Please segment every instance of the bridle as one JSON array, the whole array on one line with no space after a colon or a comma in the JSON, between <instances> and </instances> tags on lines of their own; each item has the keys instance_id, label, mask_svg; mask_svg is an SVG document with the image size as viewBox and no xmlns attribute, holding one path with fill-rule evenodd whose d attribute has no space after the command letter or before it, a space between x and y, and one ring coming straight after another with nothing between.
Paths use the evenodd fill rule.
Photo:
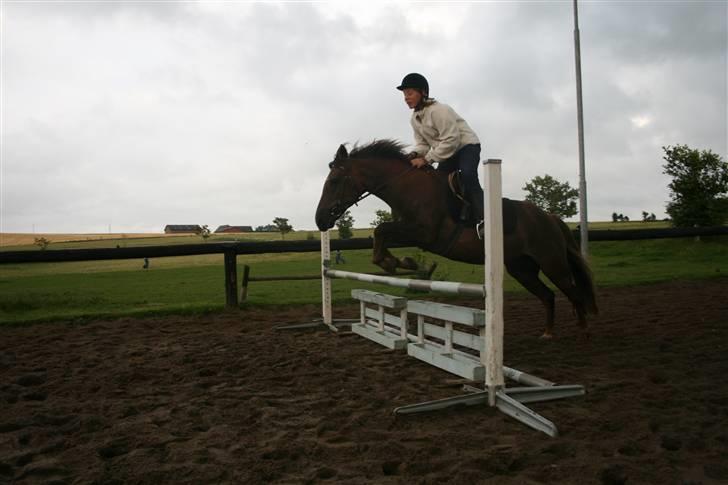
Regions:
<instances>
[{"instance_id":1,"label":"bridle","mask_svg":"<svg viewBox=\"0 0 728 485\"><path fill-rule=\"evenodd\" d=\"M369 190L363 189L362 194L352 202L348 203L344 203L341 201L344 190L350 185L354 187L356 191L360 190L355 185L353 178L349 175L345 175L342 182L337 191L337 196L335 201L330 210L330 214L336 221L345 213L347 209L353 205L358 205L358 203L371 195L375 195L391 183L397 179L413 170L416 167L410 166L410 167L393 177L385 181L373 189ZM336 166L336 160L329 163L329 168L333 170Z\"/></svg>"}]
</instances>

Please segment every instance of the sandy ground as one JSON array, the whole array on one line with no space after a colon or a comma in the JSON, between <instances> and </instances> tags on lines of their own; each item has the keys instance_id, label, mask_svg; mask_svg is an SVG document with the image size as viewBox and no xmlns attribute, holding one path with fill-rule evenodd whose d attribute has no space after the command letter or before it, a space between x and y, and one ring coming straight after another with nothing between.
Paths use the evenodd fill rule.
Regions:
<instances>
[{"instance_id":1,"label":"sandy ground","mask_svg":"<svg viewBox=\"0 0 728 485\"><path fill-rule=\"evenodd\" d=\"M540 341L542 311L530 296L506 298L506 364L564 384L585 384L587 396L530 406L559 425L560 437L548 438L489 408L479 407L395 418L391 409L404 404L459 394L463 380L351 334L338 336L321 329L292 332L273 329L279 323L307 321L318 316L318 306L279 310L248 310L204 316L99 321L83 325L46 324L0 329L0 482L27 483L424 483L697 484L728 483L728 278L704 282L679 282L633 288L608 289L600 292L601 316L594 322L592 339L584 340L563 300L559 300L557 339ZM356 306L337 307L336 316L355 316Z\"/></svg>"}]
</instances>

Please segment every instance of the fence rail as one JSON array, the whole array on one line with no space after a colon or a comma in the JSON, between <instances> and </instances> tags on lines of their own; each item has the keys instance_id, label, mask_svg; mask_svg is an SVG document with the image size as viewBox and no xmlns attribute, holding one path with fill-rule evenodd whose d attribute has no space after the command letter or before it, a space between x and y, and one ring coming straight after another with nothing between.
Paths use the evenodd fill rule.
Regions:
<instances>
[{"instance_id":1,"label":"fence rail","mask_svg":"<svg viewBox=\"0 0 728 485\"><path fill-rule=\"evenodd\" d=\"M82 261L148 258L232 253L237 254L256 254L302 252L320 252L320 240L298 241L228 242L122 248L60 249L10 251L0 251L0 264L21 263ZM728 226L717 226L713 227L607 230L589 230L589 241L618 241L728 235ZM346 240L331 240L331 250L344 250L373 249L373 238L354 238ZM397 248L416 246L413 242L389 244L389 246ZM575 230L571 232L578 241L580 233Z\"/></svg>"},{"instance_id":2,"label":"fence rail","mask_svg":"<svg viewBox=\"0 0 728 485\"><path fill-rule=\"evenodd\" d=\"M85 261L152 258L212 254L225 254L226 306L238 306L236 255L244 254L257 254L303 252L321 252L320 240L307 240L302 241L231 242L121 248L67 249L26 250L22 251L0 251L0 264ZM618 241L728 235L728 226L699 228L630 229L620 230L589 230L589 241ZM373 238L355 238L346 240L331 240L331 250L350 250L373 249ZM389 247L415 247L413 242L389 244ZM575 230L571 232L578 241L579 232Z\"/></svg>"}]
</instances>

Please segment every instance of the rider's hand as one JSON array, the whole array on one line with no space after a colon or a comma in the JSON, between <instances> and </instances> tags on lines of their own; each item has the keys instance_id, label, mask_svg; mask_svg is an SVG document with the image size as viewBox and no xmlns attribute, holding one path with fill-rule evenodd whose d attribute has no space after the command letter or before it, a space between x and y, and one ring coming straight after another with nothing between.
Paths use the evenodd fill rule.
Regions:
<instances>
[{"instance_id":1,"label":"rider's hand","mask_svg":"<svg viewBox=\"0 0 728 485\"><path fill-rule=\"evenodd\" d=\"M410 161L410 162L412 166L416 168L420 168L424 167L428 165L428 162L423 158L415 158Z\"/></svg>"}]
</instances>

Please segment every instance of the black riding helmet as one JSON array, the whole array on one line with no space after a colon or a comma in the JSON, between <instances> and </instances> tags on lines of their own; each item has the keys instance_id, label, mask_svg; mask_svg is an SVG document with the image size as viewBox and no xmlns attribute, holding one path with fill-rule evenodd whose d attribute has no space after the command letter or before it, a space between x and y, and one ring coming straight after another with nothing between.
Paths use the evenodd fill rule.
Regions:
<instances>
[{"instance_id":1,"label":"black riding helmet","mask_svg":"<svg viewBox=\"0 0 728 485\"><path fill-rule=\"evenodd\" d=\"M397 86L397 89L401 91L407 88L412 88L421 90L426 99L429 95L429 85L427 79L422 75L418 73L410 73L405 76L402 81L400 86Z\"/></svg>"}]
</instances>

